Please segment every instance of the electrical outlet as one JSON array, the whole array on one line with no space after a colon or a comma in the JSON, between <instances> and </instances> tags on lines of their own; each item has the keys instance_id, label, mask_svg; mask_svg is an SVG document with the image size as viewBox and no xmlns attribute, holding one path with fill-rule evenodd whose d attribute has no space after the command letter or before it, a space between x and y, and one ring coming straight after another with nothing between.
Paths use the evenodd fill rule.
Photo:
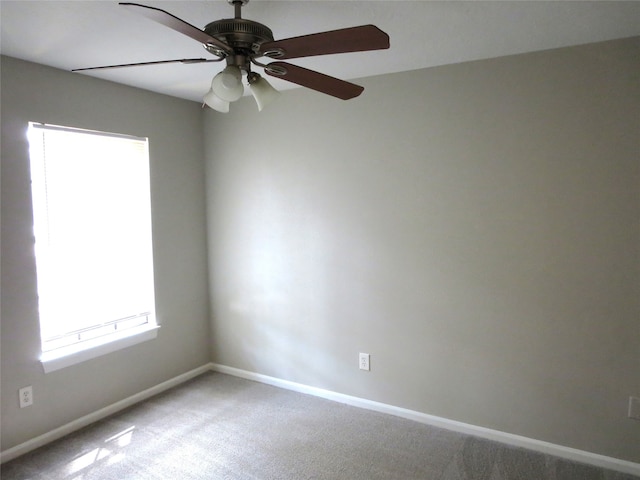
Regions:
<instances>
[{"instance_id":1,"label":"electrical outlet","mask_svg":"<svg viewBox=\"0 0 640 480\"><path fill-rule=\"evenodd\" d=\"M33 404L33 391L32 386L28 386L23 388L19 389L19 402L20 408L24 408L29 406Z\"/></svg>"},{"instance_id":2,"label":"electrical outlet","mask_svg":"<svg viewBox=\"0 0 640 480\"><path fill-rule=\"evenodd\" d=\"M631 396L629 399L628 417L632 419L640 420L640 398Z\"/></svg>"},{"instance_id":3,"label":"electrical outlet","mask_svg":"<svg viewBox=\"0 0 640 480\"><path fill-rule=\"evenodd\" d=\"M370 371L370 355L367 353L360 353L359 356L359 367L361 370Z\"/></svg>"}]
</instances>

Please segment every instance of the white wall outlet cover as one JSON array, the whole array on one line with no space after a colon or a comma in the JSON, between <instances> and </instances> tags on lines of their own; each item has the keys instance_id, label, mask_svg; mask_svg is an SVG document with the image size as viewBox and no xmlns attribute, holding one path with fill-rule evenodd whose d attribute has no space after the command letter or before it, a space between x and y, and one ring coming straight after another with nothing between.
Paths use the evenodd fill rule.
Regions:
<instances>
[{"instance_id":1,"label":"white wall outlet cover","mask_svg":"<svg viewBox=\"0 0 640 480\"><path fill-rule=\"evenodd\" d=\"M370 355L367 353L360 353L359 356L359 369L369 371L370 369Z\"/></svg>"},{"instance_id":2,"label":"white wall outlet cover","mask_svg":"<svg viewBox=\"0 0 640 480\"><path fill-rule=\"evenodd\" d=\"M628 417L633 419L640 420L640 398L631 396L629 399Z\"/></svg>"},{"instance_id":3,"label":"white wall outlet cover","mask_svg":"<svg viewBox=\"0 0 640 480\"><path fill-rule=\"evenodd\" d=\"M33 391L32 386L27 386L19 389L19 404L20 408L24 408L29 406L33 404Z\"/></svg>"}]
</instances>

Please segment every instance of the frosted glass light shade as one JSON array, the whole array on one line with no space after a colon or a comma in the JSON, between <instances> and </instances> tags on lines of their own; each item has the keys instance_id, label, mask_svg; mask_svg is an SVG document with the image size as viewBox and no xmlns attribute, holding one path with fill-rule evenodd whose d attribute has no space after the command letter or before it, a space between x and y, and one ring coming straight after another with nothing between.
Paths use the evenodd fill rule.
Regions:
<instances>
[{"instance_id":1,"label":"frosted glass light shade","mask_svg":"<svg viewBox=\"0 0 640 480\"><path fill-rule=\"evenodd\" d=\"M215 110L222 113L229 113L229 102L222 99L218 97L212 89L204 96L203 100L206 105Z\"/></svg>"},{"instance_id":2,"label":"frosted glass light shade","mask_svg":"<svg viewBox=\"0 0 640 480\"><path fill-rule=\"evenodd\" d=\"M259 79L250 84L250 88L251 92L255 99L258 106L259 111L279 97L280 92L275 89L270 85L268 81L261 77Z\"/></svg>"},{"instance_id":3,"label":"frosted glass light shade","mask_svg":"<svg viewBox=\"0 0 640 480\"><path fill-rule=\"evenodd\" d=\"M212 83L212 89L219 98L227 102L234 102L241 98L244 92L244 88L242 84L242 74L239 68L233 65L229 65L221 72L214 77Z\"/></svg>"}]
</instances>

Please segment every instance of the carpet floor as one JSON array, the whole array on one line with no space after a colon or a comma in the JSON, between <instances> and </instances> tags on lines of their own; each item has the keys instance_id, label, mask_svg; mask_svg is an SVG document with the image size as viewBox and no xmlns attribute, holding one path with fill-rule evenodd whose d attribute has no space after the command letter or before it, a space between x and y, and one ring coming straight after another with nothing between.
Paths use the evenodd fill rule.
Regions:
<instances>
[{"instance_id":1,"label":"carpet floor","mask_svg":"<svg viewBox=\"0 0 640 480\"><path fill-rule=\"evenodd\" d=\"M207 373L186 383L136 405L3 465L0 471L2 480L129 480L199 480L203 479L238 480L512 480L640 480L640 477L609 471L367 410L218 373Z\"/></svg>"}]
</instances>

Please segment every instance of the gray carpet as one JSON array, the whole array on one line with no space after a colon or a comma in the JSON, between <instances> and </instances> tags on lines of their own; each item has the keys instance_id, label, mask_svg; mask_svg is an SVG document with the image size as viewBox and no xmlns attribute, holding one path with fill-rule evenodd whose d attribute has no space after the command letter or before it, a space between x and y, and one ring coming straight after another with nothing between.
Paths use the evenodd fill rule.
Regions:
<instances>
[{"instance_id":1,"label":"gray carpet","mask_svg":"<svg viewBox=\"0 0 640 480\"><path fill-rule=\"evenodd\" d=\"M191 381L3 465L1 471L2 480L24 479L61 480L189 479L254 480L281 479L388 480L639 480L639 477L604 470L374 412L217 373L207 373Z\"/></svg>"}]
</instances>

